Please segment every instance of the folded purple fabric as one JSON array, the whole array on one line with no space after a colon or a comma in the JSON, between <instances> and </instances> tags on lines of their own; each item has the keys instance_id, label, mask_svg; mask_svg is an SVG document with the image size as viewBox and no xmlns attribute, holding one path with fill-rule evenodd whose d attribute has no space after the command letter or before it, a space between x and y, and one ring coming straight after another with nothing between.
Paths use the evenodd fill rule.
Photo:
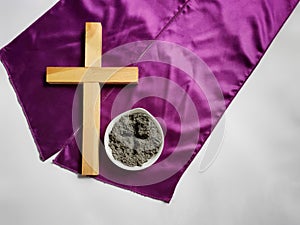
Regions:
<instances>
[{"instance_id":1,"label":"folded purple fabric","mask_svg":"<svg viewBox=\"0 0 300 225\"><path fill-rule=\"evenodd\" d=\"M103 27L103 66L124 66L131 64L140 67L140 82L137 86L115 87L105 85L102 89L101 128L101 141L108 124L113 117L131 108L142 107L146 109L159 119L165 131L165 146L162 155L156 164L145 170L137 172L124 171L116 167L109 161L102 148L100 152L100 174L96 179L166 202L170 201L179 179L197 154L224 112L260 60L280 28L296 6L299 0L185 0L148 1L144 0L83 0L79 1L61 0L51 9L14 40L0 51L0 58L6 69L28 122L42 160L46 160L57 152L60 152L54 161L59 166L80 174L81 163L80 144L81 127L80 122L80 86L49 85L45 81L46 66L84 66L84 30L85 22L101 22Z\"/></svg>"}]
</instances>

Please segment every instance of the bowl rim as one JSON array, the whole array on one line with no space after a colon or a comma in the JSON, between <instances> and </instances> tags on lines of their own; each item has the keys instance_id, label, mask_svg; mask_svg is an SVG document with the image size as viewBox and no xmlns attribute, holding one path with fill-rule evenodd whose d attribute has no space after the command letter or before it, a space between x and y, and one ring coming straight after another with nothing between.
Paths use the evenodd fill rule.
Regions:
<instances>
[{"instance_id":1,"label":"bowl rim","mask_svg":"<svg viewBox=\"0 0 300 225\"><path fill-rule=\"evenodd\" d=\"M162 153L164 146L164 134L161 126L157 119L153 116L150 112L143 108L134 108L132 109L124 112L120 114L111 120L106 129L104 137L104 145L106 153L109 159L117 166L123 169L131 171L137 171L145 169L149 167L155 163L158 159ZM135 166L133 167L127 166L113 157L111 148L109 146L109 135L112 129L116 122L118 122L121 117L136 112L142 112L148 115L154 122L157 127L160 134L162 138L162 142L157 154L141 166Z\"/></svg>"}]
</instances>

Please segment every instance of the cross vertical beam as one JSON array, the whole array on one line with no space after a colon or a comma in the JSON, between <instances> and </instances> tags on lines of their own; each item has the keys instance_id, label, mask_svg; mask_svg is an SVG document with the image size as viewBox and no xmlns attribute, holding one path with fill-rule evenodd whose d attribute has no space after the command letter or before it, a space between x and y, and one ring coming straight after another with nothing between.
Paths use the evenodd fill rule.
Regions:
<instances>
[{"instance_id":1,"label":"cross vertical beam","mask_svg":"<svg viewBox=\"0 0 300 225\"><path fill-rule=\"evenodd\" d=\"M100 105L101 107L100 97L101 89L99 84L111 84L115 85L128 84L134 84L138 83L138 67L101 67L102 43L102 27L100 23L86 23L85 52L85 67L47 67L46 77L46 81L51 84L78 84L83 83L83 113L82 136L82 144L81 148L82 158L82 175L98 175L99 173L100 120Z\"/></svg>"},{"instance_id":2,"label":"cross vertical beam","mask_svg":"<svg viewBox=\"0 0 300 225\"><path fill-rule=\"evenodd\" d=\"M82 175L99 175L99 154L100 132L100 106L101 106L100 102L101 94L100 87L99 83L83 83L83 116L82 151ZM102 43L102 27L100 23L86 23L85 50L85 67L101 67Z\"/></svg>"}]
</instances>

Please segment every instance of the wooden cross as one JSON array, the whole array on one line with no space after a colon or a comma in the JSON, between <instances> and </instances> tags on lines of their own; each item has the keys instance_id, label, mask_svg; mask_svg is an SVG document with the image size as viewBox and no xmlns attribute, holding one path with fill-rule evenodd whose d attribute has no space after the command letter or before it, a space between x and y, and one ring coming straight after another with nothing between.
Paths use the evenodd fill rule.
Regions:
<instances>
[{"instance_id":1,"label":"wooden cross","mask_svg":"<svg viewBox=\"0 0 300 225\"><path fill-rule=\"evenodd\" d=\"M76 84L83 83L83 122L82 145L82 175L99 175L99 154L100 132L100 95L101 91L99 83L112 84L121 84L138 83L138 67L124 67L120 68L116 67L101 67L102 43L102 28L101 23L94 23L88 22L86 24L85 47L85 67L47 67L46 81L51 84Z\"/></svg>"}]
</instances>

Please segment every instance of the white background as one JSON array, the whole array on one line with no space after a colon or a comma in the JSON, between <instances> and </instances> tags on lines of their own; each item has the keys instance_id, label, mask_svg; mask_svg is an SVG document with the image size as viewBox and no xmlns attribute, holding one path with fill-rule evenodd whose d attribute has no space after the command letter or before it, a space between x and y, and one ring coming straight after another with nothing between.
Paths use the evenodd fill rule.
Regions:
<instances>
[{"instance_id":1,"label":"white background","mask_svg":"<svg viewBox=\"0 0 300 225\"><path fill-rule=\"evenodd\" d=\"M204 173L200 172L201 153L198 155L184 175L177 188L170 205L89 179L78 179L77 176L52 164L50 160L41 162L24 116L2 65L0 67L0 224L6 225L65 224L75 225L114 224L144 224L188 224L223 225L282 224L293 225L300 224L300 96L300 7L298 7L283 28L251 77L226 112L226 129L219 156L211 167ZM8 1L0 0L0 47L4 46L26 28L55 3L57 0L12 0Z\"/></svg>"}]
</instances>

